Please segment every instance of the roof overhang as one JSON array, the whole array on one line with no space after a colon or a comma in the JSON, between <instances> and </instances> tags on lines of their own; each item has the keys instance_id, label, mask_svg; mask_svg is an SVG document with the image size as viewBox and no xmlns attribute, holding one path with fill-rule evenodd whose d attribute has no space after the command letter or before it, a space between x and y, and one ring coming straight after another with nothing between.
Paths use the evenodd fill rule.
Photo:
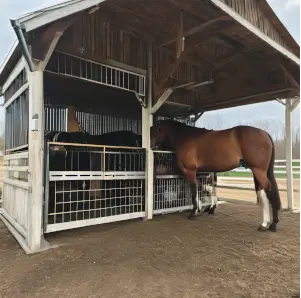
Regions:
<instances>
[{"instance_id":1,"label":"roof overhang","mask_svg":"<svg viewBox=\"0 0 301 298\"><path fill-rule=\"evenodd\" d=\"M209 0L225 13L229 15L232 18L258 37L276 50L291 60L298 65L300 65L300 59L294 54L281 45L276 42L269 37L265 34L259 29L245 19L222 1L220 0Z\"/></svg>"}]
</instances>

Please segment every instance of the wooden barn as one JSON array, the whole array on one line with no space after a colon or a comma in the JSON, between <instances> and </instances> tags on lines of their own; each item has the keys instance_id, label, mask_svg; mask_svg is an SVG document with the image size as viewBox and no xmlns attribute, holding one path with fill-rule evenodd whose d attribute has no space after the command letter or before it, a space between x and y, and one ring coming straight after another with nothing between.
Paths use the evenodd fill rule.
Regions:
<instances>
[{"instance_id":1,"label":"wooden barn","mask_svg":"<svg viewBox=\"0 0 301 298\"><path fill-rule=\"evenodd\" d=\"M287 162L289 207L293 209L292 182L291 112L299 103L299 46L280 21L265 0L70 0L22 16L10 21L18 40L0 68L0 92L4 95L5 121L5 166L3 200L0 216L26 252L35 252L45 248L44 234L84 226L134 218L152 219L153 215L166 208L175 211L186 209L190 206L189 202L171 207L161 205L156 208L156 199L164 186L164 193L187 194L186 186L178 183L175 191L175 182L179 177L170 173L154 177L154 153L150 147L150 128L157 117L173 118L182 121L196 121L204 112L272 100L285 101L287 132ZM58 133L84 131L90 135L97 135L124 130L130 131L142 136L142 143L135 146L120 144L110 147L103 143L97 145L89 143L72 145L60 138ZM99 160L99 168L80 168L80 156L84 153ZM135 161L135 166L121 168L120 159ZM63 153L61 162L53 162L51 155L54 151ZM56 137L49 142L45 142L45 133L56 132ZM119 167L109 168L112 164L109 160L113 156L119 163ZM118 200L123 202L117 209L111 205ZM204 206L211 204L209 199L204 195ZM67 168L66 155L71 156ZM168 202L175 199L167 197Z\"/></svg>"}]
</instances>

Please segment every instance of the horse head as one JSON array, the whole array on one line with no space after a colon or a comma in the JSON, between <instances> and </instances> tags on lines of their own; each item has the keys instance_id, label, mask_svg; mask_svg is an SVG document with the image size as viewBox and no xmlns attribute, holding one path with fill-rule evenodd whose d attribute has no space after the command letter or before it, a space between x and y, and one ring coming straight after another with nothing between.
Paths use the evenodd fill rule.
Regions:
<instances>
[{"instance_id":1,"label":"horse head","mask_svg":"<svg viewBox=\"0 0 301 298\"><path fill-rule=\"evenodd\" d=\"M151 146L154 150L155 149L159 148L164 142L168 141L169 137L172 135L173 123L176 121L170 120L159 120L151 127L150 132L150 136Z\"/></svg>"}]
</instances>

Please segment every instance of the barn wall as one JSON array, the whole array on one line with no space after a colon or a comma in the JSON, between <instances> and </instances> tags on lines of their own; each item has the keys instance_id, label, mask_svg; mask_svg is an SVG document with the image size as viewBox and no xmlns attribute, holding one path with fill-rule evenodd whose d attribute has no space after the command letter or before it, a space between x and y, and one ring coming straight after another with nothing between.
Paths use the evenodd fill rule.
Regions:
<instances>
[{"instance_id":1,"label":"barn wall","mask_svg":"<svg viewBox=\"0 0 301 298\"><path fill-rule=\"evenodd\" d=\"M116 27L110 23L94 16L98 14L93 15L84 16L80 22L76 22L72 27L67 30L57 46L58 50L97 62L102 62L108 59L114 60L140 69L147 70L147 42L121 29ZM188 63L182 63L173 76L174 79L185 82L190 81L202 81L208 79L208 73L199 67ZM172 63L176 58L174 53L165 49L154 48L153 63L154 79L157 79L164 74L166 67ZM175 92L169 99L174 102L188 102L195 103L199 97L196 93L190 92L186 92L182 94Z\"/></svg>"},{"instance_id":2,"label":"barn wall","mask_svg":"<svg viewBox=\"0 0 301 298\"><path fill-rule=\"evenodd\" d=\"M272 39L281 45L289 50L291 50L283 39L280 34L275 28L272 23L268 20L260 8L256 0L221 0L226 4L255 26L263 32Z\"/></svg>"},{"instance_id":3,"label":"barn wall","mask_svg":"<svg viewBox=\"0 0 301 298\"><path fill-rule=\"evenodd\" d=\"M57 49L98 62L100 62L105 59L110 59L142 69L146 69L147 62L146 60L147 46L146 42L116 27L100 18L94 17L98 14L94 14L90 15L84 15L81 20L75 23L65 33L63 37L58 44Z\"/></svg>"}]
</instances>

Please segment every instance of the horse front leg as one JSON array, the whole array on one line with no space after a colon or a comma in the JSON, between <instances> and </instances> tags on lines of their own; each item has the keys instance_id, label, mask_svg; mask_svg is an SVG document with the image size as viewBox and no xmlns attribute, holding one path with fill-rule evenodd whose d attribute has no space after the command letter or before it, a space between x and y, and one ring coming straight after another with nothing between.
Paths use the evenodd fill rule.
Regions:
<instances>
[{"instance_id":1,"label":"horse front leg","mask_svg":"<svg viewBox=\"0 0 301 298\"><path fill-rule=\"evenodd\" d=\"M197 195L197 184L192 183L191 182L190 187L192 198L193 209L189 215L188 219L193 220L195 220L198 212L198 208Z\"/></svg>"},{"instance_id":2,"label":"horse front leg","mask_svg":"<svg viewBox=\"0 0 301 298\"><path fill-rule=\"evenodd\" d=\"M184 172L183 170L186 181L190 184L191 195L192 197L192 202L193 208L188 218L188 219L193 220L195 220L198 212L198 205L197 190L197 186L196 171L189 171L185 170Z\"/></svg>"}]
</instances>

